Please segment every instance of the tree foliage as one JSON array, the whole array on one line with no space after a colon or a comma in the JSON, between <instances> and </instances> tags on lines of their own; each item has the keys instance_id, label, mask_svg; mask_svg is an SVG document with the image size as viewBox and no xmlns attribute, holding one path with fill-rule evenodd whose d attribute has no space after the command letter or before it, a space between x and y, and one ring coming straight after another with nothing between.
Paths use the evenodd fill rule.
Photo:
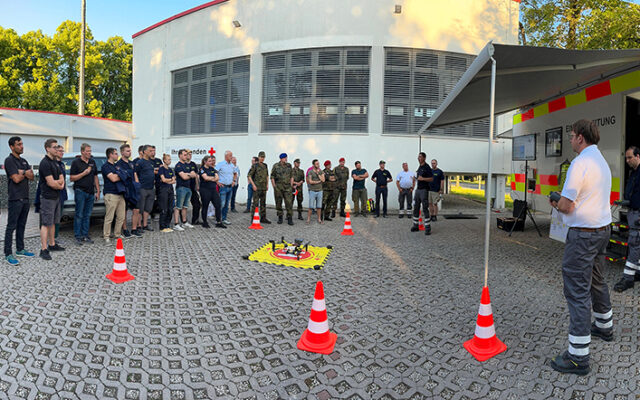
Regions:
<instances>
[{"instance_id":1,"label":"tree foliage","mask_svg":"<svg viewBox=\"0 0 640 400\"><path fill-rule=\"evenodd\" d=\"M13 30L0 27L0 106L70 113L76 113L78 106L78 87L79 81L81 24L73 21L64 21L57 29L55 34L50 37L39 31L32 31L20 36ZM96 41L87 27L85 46L85 111L87 115L126 120L131 120L132 78L132 45L125 42L122 37L114 36L105 41Z\"/></svg>"},{"instance_id":2,"label":"tree foliage","mask_svg":"<svg viewBox=\"0 0 640 400\"><path fill-rule=\"evenodd\" d=\"M640 4L621 0L523 0L521 4L521 44L572 49L617 49L640 48Z\"/></svg>"}]
</instances>

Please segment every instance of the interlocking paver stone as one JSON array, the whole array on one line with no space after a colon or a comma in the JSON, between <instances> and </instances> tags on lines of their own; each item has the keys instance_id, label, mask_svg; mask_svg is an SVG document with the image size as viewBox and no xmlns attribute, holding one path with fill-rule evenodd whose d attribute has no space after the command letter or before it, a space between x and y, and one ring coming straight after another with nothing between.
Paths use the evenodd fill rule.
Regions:
<instances>
[{"instance_id":1,"label":"interlocking paver stone","mask_svg":"<svg viewBox=\"0 0 640 400\"><path fill-rule=\"evenodd\" d=\"M508 346L508 351L480 364L463 349L462 342L473 337L483 275L483 205L448 196L445 213L461 210L481 216L476 220L437 220L430 237L410 232L408 219L352 218L355 237L341 237L342 221L317 225L271 225L260 231L248 231L249 216L231 213L232 225L226 230L196 228L169 234L154 232L124 241L127 264L135 280L117 286L104 278L112 266L114 247L97 240L95 245L75 247L70 224L63 226L60 241L68 245L67 251L53 254L54 261L23 260L18 267L0 267L0 398L59 399L69 398L180 399L238 398L245 399L330 399L335 398L372 399L499 399L546 398L635 399L640 375L638 289L612 294L616 339L612 342L592 341L593 372L585 377L560 375L546 365L546 360L566 347L568 317L562 291L560 264L563 245L537 235L531 227L510 237L493 228L489 279L497 334ZM322 271L304 270L245 261L241 256L282 235L335 247ZM308 321L314 285L317 279L323 279L331 330L339 334L334 353L327 356L300 352L295 346ZM604 274L611 285L621 272L621 265L610 265ZM547 216L536 216L543 229L549 229ZM27 248L37 249L38 238L28 238ZM93 226L91 233L99 238L101 226Z\"/></svg>"}]
</instances>

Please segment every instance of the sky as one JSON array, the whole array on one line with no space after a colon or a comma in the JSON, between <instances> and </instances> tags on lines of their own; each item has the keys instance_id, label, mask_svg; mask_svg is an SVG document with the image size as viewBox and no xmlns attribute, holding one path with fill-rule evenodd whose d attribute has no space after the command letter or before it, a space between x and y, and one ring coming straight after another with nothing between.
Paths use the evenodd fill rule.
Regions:
<instances>
[{"instance_id":1,"label":"sky","mask_svg":"<svg viewBox=\"0 0 640 400\"><path fill-rule=\"evenodd\" d=\"M131 36L149 26L194 7L205 3L210 0L87 0L87 23L93 34L95 39L103 41L112 36L121 36L128 42L132 42ZM32 30L41 29L46 35L54 35L56 28L66 19L81 21L81 0L0 0L0 4L6 3L0 14L0 26L13 29L20 35ZM640 0L630 0L639 4Z\"/></svg>"},{"instance_id":2,"label":"sky","mask_svg":"<svg viewBox=\"0 0 640 400\"><path fill-rule=\"evenodd\" d=\"M126 41L131 43L133 34L174 15L209 1L207 0L86 0L87 6L86 17L87 23L93 34L95 39L103 41L112 36L122 36ZM5 3L0 14L0 26L13 29L20 35L30 31L40 29L47 35L53 35L57 27L66 19L81 22L81 0L0 0L0 4Z\"/></svg>"}]
</instances>

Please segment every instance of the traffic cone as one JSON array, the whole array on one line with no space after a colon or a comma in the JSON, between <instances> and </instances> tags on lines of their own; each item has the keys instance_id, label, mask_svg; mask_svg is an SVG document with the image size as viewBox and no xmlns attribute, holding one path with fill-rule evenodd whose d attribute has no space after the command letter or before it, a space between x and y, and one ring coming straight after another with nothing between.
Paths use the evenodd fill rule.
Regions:
<instances>
[{"instance_id":1,"label":"traffic cone","mask_svg":"<svg viewBox=\"0 0 640 400\"><path fill-rule=\"evenodd\" d=\"M479 361L485 361L502 352L507 349L506 345L502 342L496 336L490 299L489 290L487 286L482 289L481 302L479 308L476 327L474 337L463 344L466 349Z\"/></svg>"},{"instance_id":2,"label":"traffic cone","mask_svg":"<svg viewBox=\"0 0 640 400\"><path fill-rule=\"evenodd\" d=\"M298 349L314 353L327 354L332 354L337 337L335 333L329 331L327 315L322 282L318 281L316 285L315 293L308 325L307 329L303 333L297 344Z\"/></svg>"},{"instance_id":3,"label":"traffic cone","mask_svg":"<svg viewBox=\"0 0 640 400\"><path fill-rule=\"evenodd\" d=\"M116 248L114 259L114 263L112 273L106 275L107 278L115 283L122 283L131 280L135 279L134 276L128 273L125 257L123 248L122 239L118 238Z\"/></svg>"},{"instance_id":4,"label":"traffic cone","mask_svg":"<svg viewBox=\"0 0 640 400\"><path fill-rule=\"evenodd\" d=\"M424 231L425 229L424 223L422 218L421 211L419 213L419 231Z\"/></svg>"},{"instance_id":5,"label":"traffic cone","mask_svg":"<svg viewBox=\"0 0 640 400\"><path fill-rule=\"evenodd\" d=\"M347 210L344 227L342 232L341 235L353 235L354 233L352 229L350 217L350 214Z\"/></svg>"},{"instance_id":6,"label":"traffic cone","mask_svg":"<svg viewBox=\"0 0 640 400\"><path fill-rule=\"evenodd\" d=\"M258 230L263 229L263 228L260 224L259 208L257 207L256 207L253 218L252 225L248 228Z\"/></svg>"}]
</instances>

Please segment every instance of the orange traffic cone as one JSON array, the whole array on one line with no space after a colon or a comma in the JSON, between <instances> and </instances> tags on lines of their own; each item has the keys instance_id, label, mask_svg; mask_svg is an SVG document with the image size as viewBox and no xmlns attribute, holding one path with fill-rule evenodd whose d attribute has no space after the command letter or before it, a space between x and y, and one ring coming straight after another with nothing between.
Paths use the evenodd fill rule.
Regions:
<instances>
[{"instance_id":1,"label":"orange traffic cone","mask_svg":"<svg viewBox=\"0 0 640 400\"><path fill-rule=\"evenodd\" d=\"M114 263L112 273L106 275L107 278L115 283L122 283L131 280L135 279L134 276L128 273L125 257L123 248L122 239L118 238L116 248L114 259Z\"/></svg>"},{"instance_id":2,"label":"orange traffic cone","mask_svg":"<svg viewBox=\"0 0 640 400\"><path fill-rule=\"evenodd\" d=\"M481 302L479 308L476 327L474 337L463 344L466 349L479 361L484 361L506 350L506 345L502 342L496 336L490 299L489 290L487 286L482 289Z\"/></svg>"},{"instance_id":3,"label":"orange traffic cone","mask_svg":"<svg viewBox=\"0 0 640 400\"><path fill-rule=\"evenodd\" d=\"M424 223L422 218L421 211L419 213L419 231L424 231L425 229Z\"/></svg>"},{"instance_id":4,"label":"orange traffic cone","mask_svg":"<svg viewBox=\"0 0 640 400\"><path fill-rule=\"evenodd\" d=\"M353 235L354 233L352 229L350 217L350 213L348 212L347 211L346 215L344 227L342 232L341 235Z\"/></svg>"},{"instance_id":5,"label":"orange traffic cone","mask_svg":"<svg viewBox=\"0 0 640 400\"><path fill-rule=\"evenodd\" d=\"M310 352L324 354L332 354L337 337L337 335L329 331L327 315L322 282L318 281L316 285L315 293L308 325L307 329L303 333L297 344L298 349Z\"/></svg>"},{"instance_id":6,"label":"orange traffic cone","mask_svg":"<svg viewBox=\"0 0 640 400\"><path fill-rule=\"evenodd\" d=\"M252 225L248 228L258 230L263 229L263 228L260 224L259 208L257 207L256 207L253 218Z\"/></svg>"}]
</instances>

